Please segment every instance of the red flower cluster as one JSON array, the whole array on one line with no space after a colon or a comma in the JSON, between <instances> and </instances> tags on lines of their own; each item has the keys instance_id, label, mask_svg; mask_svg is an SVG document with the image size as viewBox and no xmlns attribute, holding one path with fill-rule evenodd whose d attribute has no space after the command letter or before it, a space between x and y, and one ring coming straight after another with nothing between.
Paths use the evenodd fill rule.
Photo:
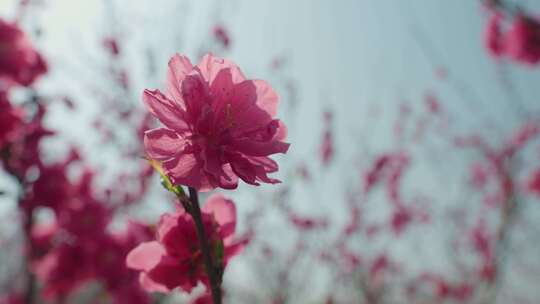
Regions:
<instances>
[{"instance_id":1,"label":"red flower cluster","mask_svg":"<svg viewBox=\"0 0 540 304\"><path fill-rule=\"evenodd\" d=\"M92 280L98 280L103 282L106 289L114 299L114 303L149 303L149 299L138 286L136 274L125 267L123 261L129 250L135 246L138 242L150 239L152 235L152 230L141 224L131 222L126 231L121 233L110 233L107 228L112 217L112 212L104 204L96 198L91 187L92 182L90 173L85 173L77 184L71 184L66 179L62 186L56 187L53 179L50 184L42 186L51 195L39 196L44 198L59 199L63 204L55 205L56 216L54 222L34 226L32 233L32 244L33 268L38 278L43 284L43 297L48 298L61 298L67 296L79 287ZM58 171L59 179L64 180L63 172Z\"/></svg>"},{"instance_id":2,"label":"red flower cluster","mask_svg":"<svg viewBox=\"0 0 540 304\"><path fill-rule=\"evenodd\" d=\"M33 83L35 79L47 71L47 66L44 60L41 56L32 46L29 40L21 29L17 25L9 23L0 19L0 80L6 82L5 84L9 86L13 84L17 84L27 86Z\"/></svg>"},{"instance_id":3,"label":"red flower cluster","mask_svg":"<svg viewBox=\"0 0 540 304\"><path fill-rule=\"evenodd\" d=\"M34 297L36 303L39 296L61 300L68 299L77 288L90 281L99 281L114 303L150 303L150 298L139 286L137 273L127 268L124 263L127 252L139 243L150 239L154 233L146 226L132 221L124 232L111 232L109 227L115 211L113 205L120 205L117 201L118 192L133 199L140 198L145 192L143 185L135 194L130 190L109 189L101 192L92 184L93 176L92 169L86 169L75 183L70 176L73 167L83 165L77 149L73 148L64 161L52 164L45 161L42 140L55 133L44 127L44 121L47 111L44 100L37 92L32 95L32 101L17 106L10 102L9 94L13 88L29 86L48 69L41 55L31 45L27 37L16 25L0 20L0 161L3 169L19 183L22 190L19 194L18 206L22 214L23 230L25 237L25 261L30 264L23 279L32 282L34 273L42 287L38 290L21 290L15 286L11 296L0 299L0 303L28 302L28 297ZM46 223L39 222L34 214L42 209L52 210L53 220ZM142 184L149 176L146 169L138 176Z\"/></svg>"}]
</instances>

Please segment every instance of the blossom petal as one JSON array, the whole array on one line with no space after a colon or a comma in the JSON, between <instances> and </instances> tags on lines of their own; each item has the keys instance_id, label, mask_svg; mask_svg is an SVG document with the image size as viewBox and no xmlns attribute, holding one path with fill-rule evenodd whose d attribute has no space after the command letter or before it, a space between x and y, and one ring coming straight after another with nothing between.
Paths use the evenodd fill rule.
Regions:
<instances>
[{"instance_id":1,"label":"blossom petal","mask_svg":"<svg viewBox=\"0 0 540 304\"><path fill-rule=\"evenodd\" d=\"M253 80L252 82L256 88L257 102L257 106L265 111L272 117L277 116L277 109L279 102L279 97L273 89L269 83L263 80Z\"/></svg>"},{"instance_id":2,"label":"blossom petal","mask_svg":"<svg viewBox=\"0 0 540 304\"><path fill-rule=\"evenodd\" d=\"M224 189L236 189L238 186L238 176L235 175L234 172L231 167L230 164L226 164L222 166L223 174L220 178L218 182L220 187Z\"/></svg>"},{"instance_id":3,"label":"blossom petal","mask_svg":"<svg viewBox=\"0 0 540 304\"><path fill-rule=\"evenodd\" d=\"M201 114L203 114L203 109L209 106L210 99L208 86L199 74L190 74L185 77L181 85L182 97L185 103L187 116L186 118L192 123L198 122L201 118Z\"/></svg>"},{"instance_id":4,"label":"blossom petal","mask_svg":"<svg viewBox=\"0 0 540 304\"><path fill-rule=\"evenodd\" d=\"M290 144L279 141L263 142L259 142L248 139L241 139L233 142L230 146L234 147L238 151L250 156L265 156L278 153L287 153Z\"/></svg>"},{"instance_id":5,"label":"blossom petal","mask_svg":"<svg viewBox=\"0 0 540 304\"><path fill-rule=\"evenodd\" d=\"M253 81L247 80L234 86L230 114L234 122L236 132L245 132L268 125L272 121L272 117L276 115L277 106L279 99L276 93L266 82L258 80Z\"/></svg>"},{"instance_id":6,"label":"blossom petal","mask_svg":"<svg viewBox=\"0 0 540 304\"><path fill-rule=\"evenodd\" d=\"M164 238L170 230L177 226L178 218L183 212L183 208L176 211L178 212L174 214L166 213L161 215L160 217L159 224L157 228L157 240L161 243L163 243Z\"/></svg>"},{"instance_id":7,"label":"blossom petal","mask_svg":"<svg viewBox=\"0 0 540 304\"><path fill-rule=\"evenodd\" d=\"M144 135L144 144L146 152L150 158L157 160L164 160L169 159L181 152L184 146L184 139L178 136L176 132L169 129L163 128L159 128L146 131Z\"/></svg>"},{"instance_id":8,"label":"blossom petal","mask_svg":"<svg viewBox=\"0 0 540 304\"><path fill-rule=\"evenodd\" d=\"M236 225L236 207L233 201L227 198L220 194L214 194L208 198L206 202L202 208L202 212L208 214L212 214L217 223L220 225L220 233L222 238L226 238L234 234L235 229Z\"/></svg>"},{"instance_id":9,"label":"blossom petal","mask_svg":"<svg viewBox=\"0 0 540 304\"><path fill-rule=\"evenodd\" d=\"M189 284L191 280L189 274L189 262L187 261L183 263L172 258L173 257L166 256L162 258L159 264L154 267L151 271L147 272L149 278L153 281L163 285L170 290L180 286L184 289L189 292L191 288L195 287L195 284Z\"/></svg>"},{"instance_id":10,"label":"blossom petal","mask_svg":"<svg viewBox=\"0 0 540 304\"><path fill-rule=\"evenodd\" d=\"M185 113L179 106L169 99L158 90L150 90L146 89L143 94L143 100L149 111L157 118L167 127L180 133L188 132L189 128L185 120Z\"/></svg>"},{"instance_id":11,"label":"blossom petal","mask_svg":"<svg viewBox=\"0 0 540 304\"><path fill-rule=\"evenodd\" d=\"M182 82L188 73L189 74L193 69L193 66L189 59L185 56L175 54L170 60L168 64L167 81L167 91L169 94L178 104L185 106L183 102L181 90L181 86Z\"/></svg>"},{"instance_id":12,"label":"blossom petal","mask_svg":"<svg viewBox=\"0 0 540 304\"><path fill-rule=\"evenodd\" d=\"M160 261L165 252L164 248L156 241L142 243L138 246L129 252L126 258L126 263L127 267L137 270L148 271L156 266Z\"/></svg>"},{"instance_id":13,"label":"blossom petal","mask_svg":"<svg viewBox=\"0 0 540 304\"><path fill-rule=\"evenodd\" d=\"M203 57L201 61L197 66L203 76L207 82L211 84L214 80L218 74L220 70L228 68L232 71L231 72L233 83L239 83L245 80L245 78L239 67L236 64L229 60L214 56L212 54L208 54Z\"/></svg>"},{"instance_id":14,"label":"blossom petal","mask_svg":"<svg viewBox=\"0 0 540 304\"><path fill-rule=\"evenodd\" d=\"M170 160L163 162L163 167L166 173L175 185L184 185L195 188L198 190L203 192L211 190L213 188L207 176L202 173L201 163L194 154L184 153Z\"/></svg>"},{"instance_id":15,"label":"blossom petal","mask_svg":"<svg viewBox=\"0 0 540 304\"><path fill-rule=\"evenodd\" d=\"M275 134L273 139L275 140L282 141L286 139L288 134L288 130L285 124L280 120L278 120L278 128Z\"/></svg>"},{"instance_id":16,"label":"blossom petal","mask_svg":"<svg viewBox=\"0 0 540 304\"><path fill-rule=\"evenodd\" d=\"M212 108L215 115L215 124L218 129L226 128L227 124L231 123L230 117L231 118L230 114L234 84L233 83L231 70L229 68L220 70L214 80L211 84L210 89L213 97Z\"/></svg>"},{"instance_id":17,"label":"blossom petal","mask_svg":"<svg viewBox=\"0 0 540 304\"><path fill-rule=\"evenodd\" d=\"M249 242L249 238L245 238L240 240L235 240L231 242L225 242L230 244L225 244L224 261L226 262L232 257L242 252ZM229 240L233 240L230 237Z\"/></svg>"},{"instance_id":18,"label":"blossom petal","mask_svg":"<svg viewBox=\"0 0 540 304\"><path fill-rule=\"evenodd\" d=\"M249 162L247 158L244 157L239 154L235 154L230 156L229 155L229 159L232 170L245 182L249 184L256 185L261 185L257 181L257 172L255 167Z\"/></svg>"},{"instance_id":19,"label":"blossom petal","mask_svg":"<svg viewBox=\"0 0 540 304\"><path fill-rule=\"evenodd\" d=\"M172 290L168 288L167 287L167 286L158 283L153 280L145 273L141 273L139 276L139 281L143 289L148 292L153 292L168 293Z\"/></svg>"}]
</instances>

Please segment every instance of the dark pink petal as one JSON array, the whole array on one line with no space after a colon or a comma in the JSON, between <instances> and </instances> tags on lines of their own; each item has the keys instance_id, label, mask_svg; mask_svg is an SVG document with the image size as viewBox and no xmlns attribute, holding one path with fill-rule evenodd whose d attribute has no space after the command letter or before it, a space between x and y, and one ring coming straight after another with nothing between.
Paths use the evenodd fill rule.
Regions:
<instances>
[{"instance_id":1,"label":"dark pink petal","mask_svg":"<svg viewBox=\"0 0 540 304\"><path fill-rule=\"evenodd\" d=\"M157 230L157 240L161 243L163 243L164 236L168 234L170 230L177 226L178 222L178 218L184 213L183 209L181 209L176 212L178 213L172 214L166 213L161 215Z\"/></svg>"},{"instance_id":2,"label":"dark pink petal","mask_svg":"<svg viewBox=\"0 0 540 304\"><path fill-rule=\"evenodd\" d=\"M222 166L223 166L223 162L221 159L221 155L217 149L207 148L204 153L201 154L202 158L204 162L204 169L208 174L213 175L213 177L217 179L224 174Z\"/></svg>"},{"instance_id":3,"label":"dark pink petal","mask_svg":"<svg viewBox=\"0 0 540 304\"><path fill-rule=\"evenodd\" d=\"M213 82L211 84L210 89L212 93L213 99L212 108L215 114L215 123L216 127L220 129L224 129L231 125L232 121L233 122L231 114L231 107L233 92L234 85L232 81L232 74L230 69L224 69L219 71Z\"/></svg>"},{"instance_id":4,"label":"dark pink petal","mask_svg":"<svg viewBox=\"0 0 540 304\"><path fill-rule=\"evenodd\" d=\"M233 170L243 181L249 184L256 185L260 185L257 181L257 174L256 170L252 164L245 158L238 154L230 157L230 163Z\"/></svg>"},{"instance_id":5,"label":"dark pink petal","mask_svg":"<svg viewBox=\"0 0 540 304\"><path fill-rule=\"evenodd\" d=\"M259 185L258 181L275 184L275 183L280 183L280 180L269 178L266 173L271 173L277 171L277 163L269 158L267 157L251 157L247 158L238 154L231 156L231 165L235 173L243 180L247 183L255 185Z\"/></svg>"},{"instance_id":6,"label":"dark pink petal","mask_svg":"<svg viewBox=\"0 0 540 304\"><path fill-rule=\"evenodd\" d=\"M233 148L237 151L250 156L266 156L278 153L287 153L290 144L275 140L276 137L282 137L283 135L280 122L279 120L272 120L270 123L262 127L243 134L231 140L228 146Z\"/></svg>"},{"instance_id":7,"label":"dark pink petal","mask_svg":"<svg viewBox=\"0 0 540 304\"><path fill-rule=\"evenodd\" d=\"M494 11L490 17L487 27L485 35L485 43L486 47L492 56L497 57L504 55L504 41L505 37L501 29L501 23L503 20L503 15L499 12Z\"/></svg>"},{"instance_id":8,"label":"dark pink petal","mask_svg":"<svg viewBox=\"0 0 540 304\"><path fill-rule=\"evenodd\" d=\"M171 290L177 287L182 287L184 290L189 292L196 284L196 282L191 282L191 278L189 276L189 266L188 261L179 261L174 259L170 257L164 257L159 264L147 273L148 277L153 281L159 284L164 285L167 289Z\"/></svg>"},{"instance_id":9,"label":"dark pink petal","mask_svg":"<svg viewBox=\"0 0 540 304\"><path fill-rule=\"evenodd\" d=\"M238 176L235 175L234 172L231 167L230 164L227 164L223 165L222 169L224 173L220 178L218 182L219 186L220 187L224 189L236 189L238 186Z\"/></svg>"},{"instance_id":10,"label":"dark pink petal","mask_svg":"<svg viewBox=\"0 0 540 304\"><path fill-rule=\"evenodd\" d=\"M182 154L177 157L167 161L163 162L163 167L167 175L169 175L175 185L184 185L196 188L200 191L207 191L212 189L210 182L206 176L202 174L201 162L196 158L194 154Z\"/></svg>"},{"instance_id":11,"label":"dark pink petal","mask_svg":"<svg viewBox=\"0 0 540 304\"><path fill-rule=\"evenodd\" d=\"M188 120L193 123L197 123L200 119L201 114L206 114L202 112L205 108L210 106L210 93L208 85L200 75L195 73L186 76L182 82L181 87L182 97L185 103L187 115Z\"/></svg>"},{"instance_id":12,"label":"dark pink petal","mask_svg":"<svg viewBox=\"0 0 540 304\"><path fill-rule=\"evenodd\" d=\"M184 111L180 107L170 100L158 90L145 90L143 94L143 100L147 107L150 112L157 118L168 128L176 131L180 133L184 133L190 131L184 117L185 115Z\"/></svg>"},{"instance_id":13,"label":"dark pink petal","mask_svg":"<svg viewBox=\"0 0 540 304\"><path fill-rule=\"evenodd\" d=\"M534 18L520 13L519 12L512 22L510 28L506 34L505 45L505 49L508 55L515 60L526 64L535 65L540 62L540 22Z\"/></svg>"},{"instance_id":14,"label":"dark pink petal","mask_svg":"<svg viewBox=\"0 0 540 304\"><path fill-rule=\"evenodd\" d=\"M272 154L281 153L287 153L290 144L279 141L271 142L259 142L247 139L243 139L234 141L230 146L235 148L238 151L244 154L251 156L267 156Z\"/></svg>"},{"instance_id":15,"label":"dark pink petal","mask_svg":"<svg viewBox=\"0 0 540 304\"><path fill-rule=\"evenodd\" d=\"M169 159L181 152L185 144L184 138L179 137L177 133L169 129L163 128L159 128L146 131L144 135L144 144L146 152L150 158L157 160L164 160Z\"/></svg>"},{"instance_id":16,"label":"dark pink petal","mask_svg":"<svg viewBox=\"0 0 540 304\"><path fill-rule=\"evenodd\" d=\"M156 282L151 279L146 273L141 273L139 277L139 282L144 290L148 292L152 292L169 293L171 290L164 285Z\"/></svg>"},{"instance_id":17,"label":"dark pink petal","mask_svg":"<svg viewBox=\"0 0 540 304\"><path fill-rule=\"evenodd\" d=\"M278 170L278 163L268 157L250 157L249 160L252 164L259 166L263 168L265 172L270 173L277 172Z\"/></svg>"},{"instance_id":18,"label":"dark pink petal","mask_svg":"<svg viewBox=\"0 0 540 304\"><path fill-rule=\"evenodd\" d=\"M231 102L231 106L230 115L234 123L234 128L236 132L247 132L268 125L276 111L276 107L278 103L278 95L264 82L247 80L235 85Z\"/></svg>"}]
</instances>

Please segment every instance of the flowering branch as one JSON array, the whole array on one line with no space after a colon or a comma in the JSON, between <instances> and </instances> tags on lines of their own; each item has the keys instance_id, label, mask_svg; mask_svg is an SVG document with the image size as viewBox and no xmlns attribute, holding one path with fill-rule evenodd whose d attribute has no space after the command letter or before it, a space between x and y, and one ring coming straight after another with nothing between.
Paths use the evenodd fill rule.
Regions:
<instances>
[{"instance_id":1,"label":"flowering branch","mask_svg":"<svg viewBox=\"0 0 540 304\"><path fill-rule=\"evenodd\" d=\"M503 267L505 254L509 241L509 235L513 220L517 217L518 205L517 195L514 190L513 183L513 179L508 168L503 168L503 172L500 173L501 187L504 187L505 182L508 186L508 191L506 199L500 211L501 222L497 230L495 245L495 272L493 281L489 285L490 288L487 295L486 303L493 303L497 298L497 291L500 284L501 276L501 268ZM510 159L507 161L508 165L511 161Z\"/></svg>"},{"instance_id":2,"label":"flowering branch","mask_svg":"<svg viewBox=\"0 0 540 304\"><path fill-rule=\"evenodd\" d=\"M141 272L141 281L145 290L168 293L178 287L189 293L200 281L209 289L195 302L222 304L221 286L223 273L229 259L240 252L247 242L235 240L236 208L234 202L219 194L212 195L201 209L197 192L218 188L235 189L240 179L253 186L262 183L276 184L280 181L267 175L278 171L278 164L268 156L278 153L286 153L290 145L285 142L286 134L285 125L274 117L277 112L278 96L266 81L246 79L238 67L231 61L208 54L204 56L199 65L193 66L187 57L176 54L170 59L167 77L167 95L158 90L146 89L143 94L143 100L150 113L165 126L144 132L144 146L148 161L161 176L163 186L177 197L184 209L161 216L156 241L142 243L130 252L126 258L127 267ZM189 198L184 191L183 187L189 187ZM198 242L200 246L192 246Z\"/></svg>"}]
</instances>

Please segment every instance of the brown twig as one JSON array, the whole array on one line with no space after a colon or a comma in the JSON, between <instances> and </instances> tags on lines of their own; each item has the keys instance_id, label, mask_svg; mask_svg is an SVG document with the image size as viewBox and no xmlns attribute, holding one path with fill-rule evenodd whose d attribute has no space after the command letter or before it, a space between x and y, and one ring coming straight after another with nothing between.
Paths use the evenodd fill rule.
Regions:
<instances>
[{"instance_id":1,"label":"brown twig","mask_svg":"<svg viewBox=\"0 0 540 304\"><path fill-rule=\"evenodd\" d=\"M197 192L193 187L189 187L189 195L191 203L191 207L189 211L194 220L199 241L204 261L206 272L209 279L212 297L214 304L222 304L221 281L220 276L218 276L219 271L214 264L211 253L208 236L205 232Z\"/></svg>"},{"instance_id":2,"label":"brown twig","mask_svg":"<svg viewBox=\"0 0 540 304\"><path fill-rule=\"evenodd\" d=\"M27 248L26 249L25 264L24 266L25 268L26 284L24 292L24 304L33 304L35 299L34 298L36 286L35 277L30 268L32 257L33 251L33 246L31 236L32 228L34 220L33 217L33 211L32 209L25 213L24 222L24 230L25 240Z\"/></svg>"}]
</instances>

